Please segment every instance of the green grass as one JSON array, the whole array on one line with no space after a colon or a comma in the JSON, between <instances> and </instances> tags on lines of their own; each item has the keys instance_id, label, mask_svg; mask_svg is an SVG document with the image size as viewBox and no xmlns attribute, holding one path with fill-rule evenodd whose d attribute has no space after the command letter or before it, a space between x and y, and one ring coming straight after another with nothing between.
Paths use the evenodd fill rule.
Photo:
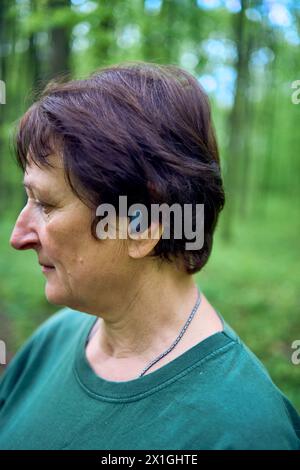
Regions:
<instances>
[{"instance_id":1,"label":"green grass","mask_svg":"<svg viewBox=\"0 0 300 470\"><path fill-rule=\"evenodd\" d=\"M300 339L299 300L299 225L298 208L293 200L272 196L267 205L261 199L247 219L236 223L232 241L226 244L221 237L222 225L219 226L216 234L213 252L207 266L197 276L198 283L208 299L266 366L275 382L300 411L300 366L293 365L291 361L292 350L291 345L295 339ZM9 248L8 241L13 222L5 220L1 222L0 239L1 254L0 267L0 317L1 325L0 338L5 339L12 354L41 322L58 308L49 305L44 296L44 280L33 252L17 252Z\"/></svg>"}]
</instances>

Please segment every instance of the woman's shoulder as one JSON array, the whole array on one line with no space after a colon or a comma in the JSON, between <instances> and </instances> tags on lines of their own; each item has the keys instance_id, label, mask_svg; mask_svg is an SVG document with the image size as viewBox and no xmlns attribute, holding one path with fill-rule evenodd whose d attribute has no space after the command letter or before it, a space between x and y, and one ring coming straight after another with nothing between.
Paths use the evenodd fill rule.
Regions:
<instances>
[{"instance_id":1,"label":"woman's shoulder","mask_svg":"<svg viewBox=\"0 0 300 470\"><path fill-rule=\"evenodd\" d=\"M88 322L92 322L94 317L88 314L66 308L63 308L51 316L37 328L21 347L6 368L0 382L0 402L2 394L7 394L7 390L12 390L21 378L25 379L29 381L38 376L38 372L46 367L48 371L57 363L57 358L64 357L66 352L72 345L76 346L82 333Z\"/></svg>"},{"instance_id":2,"label":"woman's shoulder","mask_svg":"<svg viewBox=\"0 0 300 470\"><path fill-rule=\"evenodd\" d=\"M204 366L200 375L202 386L206 376L208 390L205 406L211 409L210 418L210 424L224 428L222 448L230 447L230 442L235 442L239 448L258 448L300 448L300 416L284 394L273 381L268 371L264 365L251 349L245 344L234 330L223 320L224 327L223 334L232 340L226 348L221 348L216 354L212 354L210 360Z\"/></svg>"},{"instance_id":3,"label":"woman's shoulder","mask_svg":"<svg viewBox=\"0 0 300 470\"><path fill-rule=\"evenodd\" d=\"M78 344L86 326L93 323L95 317L85 313L67 308L63 308L52 315L36 329L26 343L32 343L34 352L40 356L45 356L52 351L56 351L62 353L72 344Z\"/></svg>"},{"instance_id":4,"label":"woman's shoulder","mask_svg":"<svg viewBox=\"0 0 300 470\"><path fill-rule=\"evenodd\" d=\"M86 313L71 309L67 307L64 307L52 315L46 320L34 331L33 336L42 336L46 335L50 332L52 334L56 332L64 333L71 332L87 322L91 319L91 315Z\"/></svg>"},{"instance_id":5,"label":"woman's shoulder","mask_svg":"<svg viewBox=\"0 0 300 470\"><path fill-rule=\"evenodd\" d=\"M19 368L23 370L36 361L41 365L44 359L50 355L54 350L58 355L64 348L68 348L70 342L76 343L80 337L85 326L88 322L92 322L94 317L88 314L67 308L64 308L51 315L48 319L38 326L26 340L6 367L4 375L11 370Z\"/></svg>"}]
</instances>

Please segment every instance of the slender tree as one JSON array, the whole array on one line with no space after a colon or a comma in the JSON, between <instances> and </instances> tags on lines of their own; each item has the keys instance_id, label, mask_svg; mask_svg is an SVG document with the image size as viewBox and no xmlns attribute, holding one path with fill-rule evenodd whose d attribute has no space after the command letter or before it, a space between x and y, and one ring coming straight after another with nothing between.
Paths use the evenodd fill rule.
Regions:
<instances>
[{"instance_id":1,"label":"slender tree","mask_svg":"<svg viewBox=\"0 0 300 470\"><path fill-rule=\"evenodd\" d=\"M49 77L55 77L62 74L64 75L70 74L70 35L71 33L69 24L65 22L62 24L56 24L51 27L49 33L50 58L49 71ZM48 5L50 12L61 9L65 9L70 7L70 0L48 0Z\"/></svg>"},{"instance_id":2,"label":"slender tree","mask_svg":"<svg viewBox=\"0 0 300 470\"><path fill-rule=\"evenodd\" d=\"M241 9L239 13L233 17L233 28L234 36L237 48L236 82L233 106L229 118L229 142L226 153L226 161L225 182L227 194L227 207L224 219L223 232L224 238L229 239L231 235L232 228L237 207L237 203L239 196L239 187L241 170L245 148L245 143L247 138L245 122L245 91L247 91L249 86L249 71L248 66L251 49L251 41L247 30L246 23L247 19L245 14L246 6L246 0L241 0Z\"/></svg>"}]
</instances>

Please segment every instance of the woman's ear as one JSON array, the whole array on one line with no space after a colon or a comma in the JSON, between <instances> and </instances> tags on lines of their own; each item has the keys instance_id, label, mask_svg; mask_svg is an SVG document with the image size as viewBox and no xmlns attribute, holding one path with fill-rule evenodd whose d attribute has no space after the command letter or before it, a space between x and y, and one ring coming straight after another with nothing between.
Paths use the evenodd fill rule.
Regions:
<instances>
[{"instance_id":1,"label":"woman's ear","mask_svg":"<svg viewBox=\"0 0 300 470\"><path fill-rule=\"evenodd\" d=\"M163 233L163 226L158 222L152 222L147 229L142 232L134 231L128 231L128 249L128 253L130 257L138 259L146 256L150 254L159 241Z\"/></svg>"}]
</instances>

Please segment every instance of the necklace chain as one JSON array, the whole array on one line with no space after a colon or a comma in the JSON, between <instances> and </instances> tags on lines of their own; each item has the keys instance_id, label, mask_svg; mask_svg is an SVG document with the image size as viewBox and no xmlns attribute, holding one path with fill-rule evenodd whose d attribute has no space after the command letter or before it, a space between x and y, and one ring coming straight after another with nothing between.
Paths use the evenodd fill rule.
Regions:
<instances>
[{"instance_id":1,"label":"necklace chain","mask_svg":"<svg viewBox=\"0 0 300 470\"><path fill-rule=\"evenodd\" d=\"M169 348L155 359L150 362L143 370L139 377L143 376L147 370L148 370L161 359L171 352L175 347L178 343L186 331L194 316L200 304L201 300L201 298L199 290L198 289L198 293L196 302L190 314L188 319L185 324L178 336Z\"/></svg>"}]
</instances>

